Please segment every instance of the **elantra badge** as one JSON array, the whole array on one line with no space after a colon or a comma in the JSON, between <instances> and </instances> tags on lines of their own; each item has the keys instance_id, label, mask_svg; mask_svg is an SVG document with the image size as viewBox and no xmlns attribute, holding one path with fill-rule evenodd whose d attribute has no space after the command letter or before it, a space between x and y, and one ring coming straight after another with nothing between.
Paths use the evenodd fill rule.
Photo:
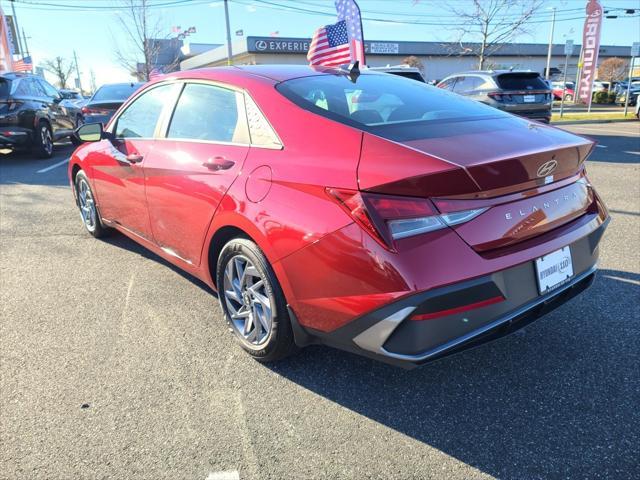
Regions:
<instances>
[{"instance_id":1,"label":"elantra badge","mask_svg":"<svg viewBox=\"0 0 640 480\"><path fill-rule=\"evenodd\" d=\"M557 167L558 163L556 160L551 160L549 161L544 163L538 168L537 172L537 176L540 177L545 177L549 175L555 171Z\"/></svg>"}]
</instances>

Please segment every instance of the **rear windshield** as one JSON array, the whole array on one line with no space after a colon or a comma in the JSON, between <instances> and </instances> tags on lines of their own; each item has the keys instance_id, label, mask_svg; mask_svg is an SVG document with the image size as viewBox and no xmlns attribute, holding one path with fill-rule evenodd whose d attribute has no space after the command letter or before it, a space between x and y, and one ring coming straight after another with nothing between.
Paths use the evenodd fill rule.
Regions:
<instances>
[{"instance_id":1,"label":"rear windshield","mask_svg":"<svg viewBox=\"0 0 640 480\"><path fill-rule=\"evenodd\" d=\"M11 84L9 80L2 78L0 78L0 98L5 98L9 97Z\"/></svg>"},{"instance_id":2,"label":"rear windshield","mask_svg":"<svg viewBox=\"0 0 640 480\"><path fill-rule=\"evenodd\" d=\"M506 73L497 76L496 81L500 88L506 90L548 90L549 88L542 78L537 73L531 72L533 73Z\"/></svg>"},{"instance_id":3,"label":"rear windshield","mask_svg":"<svg viewBox=\"0 0 640 480\"><path fill-rule=\"evenodd\" d=\"M110 100L121 101L125 100L130 96L139 88L141 84L135 83L133 84L123 84L105 85L99 88L93 96L92 101L112 101Z\"/></svg>"},{"instance_id":4,"label":"rear windshield","mask_svg":"<svg viewBox=\"0 0 640 480\"><path fill-rule=\"evenodd\" d=\"M496 109L420 82L393 75L383 74L361 74L353 84L346 75L326 75L303 77L282 82L276 87L280 93L304 109L355 127L383 135L386 127L406 125L418 126L436 123L441 123L508 115Z\"/></svg>"}]
</instances>

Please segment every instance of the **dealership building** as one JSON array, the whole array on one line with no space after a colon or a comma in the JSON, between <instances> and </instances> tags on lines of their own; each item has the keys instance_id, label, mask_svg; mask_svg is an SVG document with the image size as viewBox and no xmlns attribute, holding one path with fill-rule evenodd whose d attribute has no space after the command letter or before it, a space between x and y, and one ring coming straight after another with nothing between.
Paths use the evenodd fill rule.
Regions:
<instances>
[{"instance_id":1,"label":"dealership building","mask_svg":"<svg viewBox=\"0 0 640 480\"><path fill-rule=\"evenodd\" d=\"M365 48L368 66L377 66L398 65L408 56L417 56L424 66L424 75L427 80L439 80L450 74L477 68L477 53L480 45L471 43L465 44L449 42L377 41L365 41ZM232 44L232 62L237 65L248 64L307 64L306 55L311 39L307 38L289 38L244 36ZM517 43L519 44L504 44L495 49L487 59L486 68L499 69L519 69L543 72L546 66L548 45L540 44ZM182 70L213 66L227 65L227 51L226 44L183 59L180 65ZM629 60L631 48L623 46L600 46L599 62L610 57L619 57ZM558 74L563 70L565 59L565 44L559 44L552 47L551 72ZM575 78L580 52L580 45L575 45L568 62L568 79Z\"/></svg>"}]
</instances>

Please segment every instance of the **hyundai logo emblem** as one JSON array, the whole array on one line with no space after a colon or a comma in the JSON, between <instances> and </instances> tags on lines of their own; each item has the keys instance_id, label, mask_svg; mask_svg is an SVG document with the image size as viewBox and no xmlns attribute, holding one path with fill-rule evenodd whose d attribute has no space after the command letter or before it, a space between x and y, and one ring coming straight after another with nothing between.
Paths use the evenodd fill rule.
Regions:
<instances>
[{"instance_id":1,"label":"hyundai logo emblem","mask_svg":"<svg viewBox=\"0 0 640 480\"><path fill-rule=\"evenodd\" d=\"M540 177L545 177L551 174L556 170L558 163L556 160L551 160L544 163L538 168L537 172L537 176Z\"/></svg>"}]
</instances>

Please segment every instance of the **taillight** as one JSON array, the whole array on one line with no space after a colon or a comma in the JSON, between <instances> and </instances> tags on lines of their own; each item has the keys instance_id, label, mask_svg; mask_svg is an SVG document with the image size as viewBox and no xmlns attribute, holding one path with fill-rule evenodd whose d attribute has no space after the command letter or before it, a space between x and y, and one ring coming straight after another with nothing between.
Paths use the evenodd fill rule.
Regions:
<instances>
[{"instance_id":1,"label":"taillight","mask_svg":"<svg viewBox=\"0 0 640 480\"><path fill-rule=\"evenodd\" d=\"M493 99L500 102L501 101L503 96L501 93L497 93L493 92L495 93L488 93L487 95Z\"/></svg>"},{"instance_id":2,"label":"taillight","mask_svg":"<svg viewBox=\"0 0 640 480\"><path fill-rule=\"evenodd\" d=\"M406 197L376 194L351 190L327 188L328 195L338 202L345 211L376 240L387 248L392 248L393 241L438 230L470 221L488 209L482 208L444 214L440 214L431 201L423 198Z\"/></svg>"},{"instance_id":3,"label":"taillight","mask_svg":"<svg viewBox=\"0 0 640 480\"><path fill-rule=\"evenodd\" d=\"M110 111L106 109L103 109L93 108L86 106L81 107L81 112L86 115L92 115L90 114L101 115L105 115L110 113Z\"/></svg>"}]
</instances>

